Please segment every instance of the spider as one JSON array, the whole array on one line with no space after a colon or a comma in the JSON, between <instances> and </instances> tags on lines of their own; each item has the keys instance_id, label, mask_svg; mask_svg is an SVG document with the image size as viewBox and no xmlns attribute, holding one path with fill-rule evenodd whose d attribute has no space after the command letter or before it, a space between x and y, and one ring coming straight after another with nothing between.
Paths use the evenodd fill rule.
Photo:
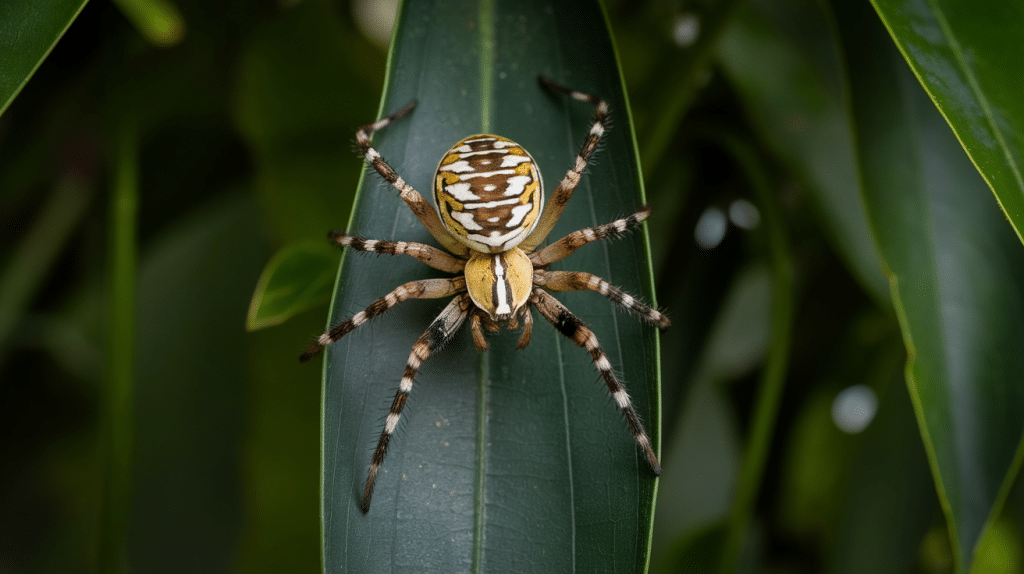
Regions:
<instances>
[{"instance_id":1,"label":"spider","mask_svg":"<svg viewBox=\"0 0 1024 574\"><path fill-rule=\"evenodd\" d=\"M357 129L357 144L366 161L394 188L427 230L448 252L422 243L368 239L333 231L328 236L334 243L364 252L409 256L457 277L413 281L402 285L322 335L299 357L303 363L356 328L405 300L454 297L414 344L371 461L360 507L365 514L369 509L375 482L421 364L455 335L468 317L474 344L480 352L489 348L483 331L498 332L502 326L523 330L515 348L524 349L530 342L533 321L531 305L562 334L588 352L655 476L661 475L661 468L639 416L594 333L547 291L596 291L630 313L665 330L671 323L665 315L591 273L547 270L548 264L565 258L589 242L618 237L637 226L652 213L647 205L628 217L603 225L581 229L536 251L554 227L606 129L608 106L600 97L567 88L542 75L538 79L542 87L594 106L595 115L588 135L573 165L559 184L543 211L544 194L540 171L528 151L509 139L489 134L472 135L458 142L442 157L433 182L436 211L371 146L372 135L414 110L416 101L380 120Z\"/></svg>"}]
</instances>

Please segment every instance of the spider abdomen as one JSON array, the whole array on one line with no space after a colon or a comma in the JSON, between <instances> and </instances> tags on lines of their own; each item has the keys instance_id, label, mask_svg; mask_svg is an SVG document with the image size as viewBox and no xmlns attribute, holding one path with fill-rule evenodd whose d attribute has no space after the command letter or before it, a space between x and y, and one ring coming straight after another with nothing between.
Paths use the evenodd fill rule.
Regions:
<instances>
[{"instance_id":1,"label":"spider abdomen","mask_svg":"<svg viewBox=\"0 0 1024 574\"><path fill-rule=\"evenodd\" d=\"M434 181L435 198L441 221L457 240L471 249L485 253L498 253L512 249L526 238L536 225L544 200L543 187L540 173L532 157L523 147L508 139L493 135L483 134L468 137L455 144L441 159Z\"/></svg>"}]
</instances>

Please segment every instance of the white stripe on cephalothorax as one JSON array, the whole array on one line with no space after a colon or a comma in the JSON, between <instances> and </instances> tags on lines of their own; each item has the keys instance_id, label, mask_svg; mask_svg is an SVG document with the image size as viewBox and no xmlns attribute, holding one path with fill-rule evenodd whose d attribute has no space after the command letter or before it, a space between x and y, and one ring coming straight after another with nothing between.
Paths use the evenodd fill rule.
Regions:
<instances>
[{"instance_id":1,"label":"white stripe on cephalothorax","mask_svg":"<svg viewBox=\"0 0 1024 574\"><path fill-rule=\"evenodd\" d=\"M507 282L505 274L505 270L500 256L493 257L495 277L495 289L496 305L495 312L499 315L506 315L511 313L511 309L508 300Z\"/></svg>"}]
</instances>

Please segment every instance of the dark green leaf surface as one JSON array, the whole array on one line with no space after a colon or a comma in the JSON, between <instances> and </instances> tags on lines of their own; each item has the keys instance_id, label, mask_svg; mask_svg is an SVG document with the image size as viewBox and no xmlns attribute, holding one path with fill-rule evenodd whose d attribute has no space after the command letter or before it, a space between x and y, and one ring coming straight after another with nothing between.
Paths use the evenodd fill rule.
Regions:
<instances>
[{"instance_id":1,"label":"dark green leaf surface","mask_svg":"<svg viewBox=\"0 0 1024 574\"><path fill-rule=\"evenodd\" d=\"M250 305L246 326L251 331L279 324L295 315L327 301L331 294L334 271L333 267L337 259L337 251L325 242L312 243L300 242L285 247L275 254L263 271Z\"/></svg>"},{"instance_id":2,"label":"dark green leaf surface","mask_svg":"<svg viewBox=\"0 0 1024 574\"><path fill-rule=\"evenodd\" d=\"M468 329L424 364L380 475L370 511L365 517L357 506L368 464L412 344L446 302L413 300L358 330L326 350L323 425L323 552L326 571L644 572L656 484L586 353L559 334L536 313L532 344L524 352L512 350L518 334L506 332L490 338L491 351L480 355L471 345ZM556 237L630 213L643 202L627 107L606 27L597 4L412 2L400 14L382 111L392 111L415 99L420 103L413 113L375 136L374 144L403 177L422 192L428 192L439 158L458 139L480 132L497 133L523 144L538 162L550 192L569 167L590 124L592 107L543 91L536 82L540 72L578 89L600 94L610 102L613 127L551 236ZM658 346L654 329L620 313L597 293L570 293L557 296L595 331L625 383L658 445ZM333 325L405 281L438 274L408 258L382 258L346 252L330 320ZM644 235L636 232L626 239L587 246L553 268L587 270L650 300L653 296ZM366 237L433 242L393 191L375 176L364 178L349 231Z\"/></svg>"},{"instance_id":3,"label":"dark green leaf surface","mask_svg":"<svg viewBox=\"0 0 1024 574\"><path fill-rule=\"evenodd\" d=\"M977 3L966 0L871 0L900 51L993 192L1020 239L1024 240L1024 107L1020 98L1024 91L1024 76L1021 72L1021 58L1024 53L1024 3L1014 1Z\"/></svg>"},{"instance_id":4,"label":"dark green leaf surface","mask_svg":"<svg viewBox=\"0 0 1024 574\"><path fill-rule=\"evenodd\" d=\"M967 572L983 530L997 511L1020 464L1020 447L1024 423L1024 353L1020 353L1024 330L1024 251L953 135L895 50L878 39L886 36L870 12L839 8L852 85L852 100L866 201L875 236L888 270L892 294L909 354L907 380L943 507L946 512L959 569Z\"/></svg>"},{"instance_id":5,"label":"dark green leaf surface","mask_svg":"<svg viewBox=\"0 0 1024 574\"><path fill-rule=\"evenodd\" d=\"M50 0L43 2L32 0L4 0L0 5L0 115L4 112L43 60L80 12L87 0Z\"/></svg>"}]
</instances>

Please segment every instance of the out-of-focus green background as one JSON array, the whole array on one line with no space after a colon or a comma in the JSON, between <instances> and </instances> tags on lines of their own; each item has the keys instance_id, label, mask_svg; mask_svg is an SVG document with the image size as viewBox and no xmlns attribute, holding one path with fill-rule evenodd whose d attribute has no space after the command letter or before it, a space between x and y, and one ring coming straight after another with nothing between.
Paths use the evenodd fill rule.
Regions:
<instances>
[{"instance_id":1,"label":"out-of-focus green background","mask_svg":"<svg viewBox=\"0 0 1024 574\"><path fill-rule=\"evenodd\" d=\"M110 199L125 134L136 144L138 194L132 451L127 541L130 570L137 572L313 572L319 569L320 370L295 358L324 325L328 300L279 325L246 332L247 310L261 271L278 248L305 240L332 265L338 256L322 244L326 230L345 227L362 165L352 150L354 127L376 118L394 3L374 0L107 2L88 3L0 120L0 573L92 572L97 569L103 486L102 418L110 339ZM832 7L798 0L754 4L732 0L615 2L606 5L630 98L650 204L656 209L649 225L659 302L676 325L663 336L663 462L652 555L653 572L711 571L731 508L747 434L751 432L771 333L773 258L764 218L784 222L786 259L793 271L792 343L774 429L770 433L741 570L780 573L858 571L856 564L887 564L886 572L952 573L957 562L904 379L905 346L878 257L860 213L847 105L848 85ZM1024 508L1018 484L990 520L974 572L1021 572ZM769 189L776 214L766 214L755 185ZM853 209L822 197L853 198ZM877 502L893 499L890 514Z\"/></svg>"}]
</instances>

